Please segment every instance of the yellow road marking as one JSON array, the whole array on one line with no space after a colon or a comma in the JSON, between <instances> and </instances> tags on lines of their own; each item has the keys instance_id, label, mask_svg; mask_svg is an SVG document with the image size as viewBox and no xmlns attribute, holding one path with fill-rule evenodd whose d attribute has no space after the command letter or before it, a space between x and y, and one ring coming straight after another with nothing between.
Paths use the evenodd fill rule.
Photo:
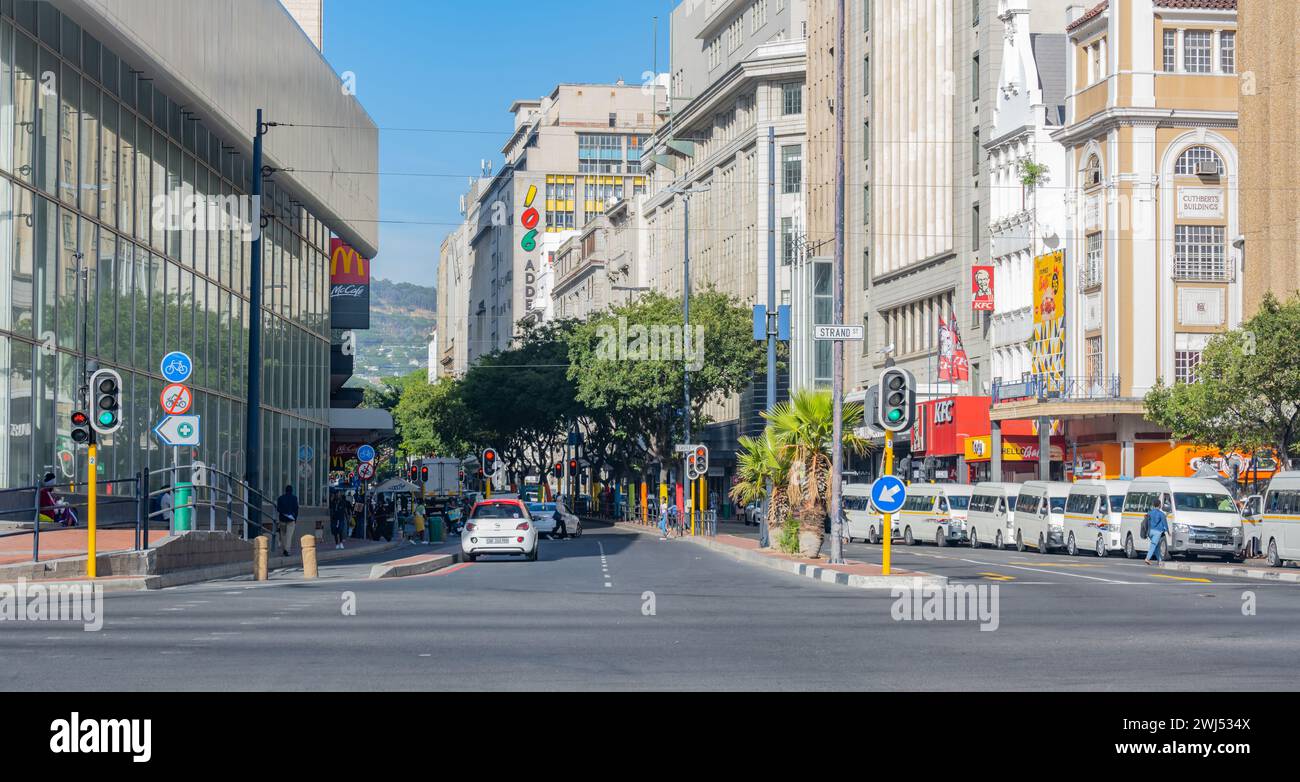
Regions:
<instances>
[{"instance_id":1,"label":"yellow road marking","mask_svg":"<svg viewBox=\"0 0 1300 782\"><path fill-rule=\"evenodd\" d=\"M993 573L979 573L978 575L982 576L991 580L1002 581L1011 581L1015 580L1015 576L1008 576L1003 574Z\"/></svg>"},{"instance_id":2,"label":"yellow road marking","mask_svg":"<svg viewBox=\"0 0 1300 782\"><path fill-rule=\"evenodd\" d=\"M1161 574L1150 574L1154 577L1163 578L1187 582L1202 583L1213 583L1210 579L1204 578L1181 577Z\"/></svg>"},{"instance_id":3,"label":"yellow road marking","mask_svg":"<svg viewBox=\"0 0 1300 782\"><path fill-rule=\"evenodd\" d=\"M1057 563L1047 562L1025 561L1016 560L1018 561L1011 561L1012 564L1033 565L1044 567L1079 568L1093 568L1102 567L1101 565L1088 563Z\"/></svg>"}]
</instances>

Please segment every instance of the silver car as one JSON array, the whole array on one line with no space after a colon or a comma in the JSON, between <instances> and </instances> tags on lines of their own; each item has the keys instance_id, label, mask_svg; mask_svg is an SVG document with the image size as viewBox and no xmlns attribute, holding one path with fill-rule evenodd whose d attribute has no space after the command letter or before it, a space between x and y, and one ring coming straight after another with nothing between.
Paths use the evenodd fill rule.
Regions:
<instances>
[{"instance_id":1,"label":"silver car","mask_svg":"<svg viewBox=\"0 0 1300 782\"><path fill-rule=\"evenodd\" d=\"M580 518L569 511L562 501L551 502L528 502L527 506L530 514L539 533L548 535L552 537L562 537L556 531L562 528L567 536L576 538L582 536L582 526Z\"/></svg>"}]
</instances>

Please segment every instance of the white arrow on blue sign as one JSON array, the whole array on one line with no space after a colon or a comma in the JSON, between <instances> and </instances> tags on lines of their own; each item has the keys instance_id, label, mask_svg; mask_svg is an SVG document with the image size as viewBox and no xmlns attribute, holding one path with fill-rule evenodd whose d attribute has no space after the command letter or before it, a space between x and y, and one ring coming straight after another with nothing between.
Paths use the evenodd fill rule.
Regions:
<instances>
[{"instance_id":1,"label":"white arrow on blue sign","mask_svg":"<svg viewBox=\"0 0 1300 782\"><path fill-rule=\"evenodd\" d=\"M879 512L892 514L900 510L905 503L907 492L905 484L895 476L885 476L877 480L872 486L871 493L872 503Z\"/></svg>"},{"instance_id":2,"label":"white arrow on blue sign","mask_svg":"<svg viewBox=\"0 0 1300 782\"><path fill-rule=\"evenodd\" d=\"M184 383L189 379L193 371L193 361L186 353L179 351L174 351L164 356L160 364L160 371L165 380L169 383Z\"/></svg>"},{"instance_id":3,"label":"white arrow on blue sign","mask_svg":"<svg viewBox=\"0 0 1300 782\"><path fill-rule=\"evenodd\" d=\"M357 452L357 457L360 462L372 462L376 457L375 449L370 445L362 445Z\"/></svg>"},{"instance_id":4,"label":"white arrow on blue sign","mask_svg":"<svg viewBox=\"0 0 1300 782\"><path fill-rule=\"evenodd\" d=\"M198 447L201 443L200 415L178 415L166 417L154 427L153 431L164 445L176 447Z\"/></svg>"}]
</instances>

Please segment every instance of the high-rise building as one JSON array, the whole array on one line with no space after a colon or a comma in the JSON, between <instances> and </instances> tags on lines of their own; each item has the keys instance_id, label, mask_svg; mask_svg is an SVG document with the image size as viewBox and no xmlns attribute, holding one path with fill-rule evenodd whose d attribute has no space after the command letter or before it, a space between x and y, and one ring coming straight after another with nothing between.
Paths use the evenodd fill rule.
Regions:
<instances>
[{"instance_id":1,"label":"high-rise building","mask_svg":"<svg viewBox=\"0 0 1300 782\"><path fill-rule=\"evenodd\" d=\"M260 489L274 497L285 484L296 484L305 507L324 506L330 423L330 251L336 238L370 259L377 253L378 186L375 175L316 171L376 172L377 138L373 122L274 0L245 0L238 15L223 14L221 4L188 3L180 26L170 0L17 0L0 4L0 401L0 488L29 487L49 470L71 483L86 478L86 454L71 442L69 416L81 403L86 368L92 363L119 371L124 385L123 427L100 445L99 479L123 480L174 462L151 430L160 419L161 359L170 351L182 350L193 358L193 412L202 416L202 444L177 453L182 465L199 460L239 478L245 473L249 300L254 285L263 290ZM275 170L258 205L249 198L252 142L259 107L272 127L265 139L265 164ZM213 32L242 42L241 56L214 70L211 57ZM250 241L259 229L263 240L263 278L249 279Z\"/></svg>"},{"instance_id":2,"label":"high-rise building","mask_svg":"<svg viewBox=\"0 0 1300 782\"><path fill-rule=\"evenodd\" d=\"M1255 313L1265 293L1270 291L1284 301L1300 292L1300 198L1293 197L1296 151L1300 146L1300 85L1297 81L1297 29L1300 25L1300 5L1292 0L1252 0L1242 4L1239 13L1239 43L1241 163L1242 180L1248 184L1241 192L1241 237L1234 237L1244 253L1244 316Z\"/></svg>"}]
</instances>

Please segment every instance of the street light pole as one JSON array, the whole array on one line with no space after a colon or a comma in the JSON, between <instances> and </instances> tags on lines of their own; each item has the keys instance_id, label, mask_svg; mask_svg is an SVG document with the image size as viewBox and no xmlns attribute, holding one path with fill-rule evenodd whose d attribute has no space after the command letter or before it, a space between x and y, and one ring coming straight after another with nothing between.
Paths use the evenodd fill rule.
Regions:
<instances>
[{"instance_id":1,"label":"street light pole","mask_svg":"<svg viewBox=\"0 0 1300 782\"><path fill-rule=\"evenodd\" d=\"M768 143L769 166L768 201L768 227L767 330L768 334L767 347L766 410L770 414L776 404L777 384L776 380L777 362L777 332L772 321L777 312L776 293L776 199L775 126L769 126ZM770 533L769 520L773 490L772 480L767 480L767 495L761 521L759 546L766 549L770 544Z\"/></svg>"},{"instance_id":2,"label":"street light pole","mask_svg":"<svg viewBox=\"0 0 1300 782\"><path fill-rule=\"evenodd\" d=\"M835 235L833 289L833 323L844 324L845 226L845 78L846 1L838 0L837 19L837 35L835 49L836 95L834 103L835 115ZM842 522L841 518L843 458L843 427L844 341L834 341L832 345L832 395L833 399L832 464L830 508L832 537L829 562L836 565L843 562Z\"/></svg>"},{"instance_id":3,"label":"street light pole","mask_svg":"<svg viewBox=\"0 0 1300 782\"><path fill-rule=\"evenodd\" d=\"M249 488L261 492L260 459L261 454L260 401L262 290L262 257L261 200L263 185L263 138L268 128L263 122L263 110L258 108L253 149L251 197L252 201L253 236L250 253L250 291L247 387L245 474ZM260 502L256 502L254 519L260 525Z\"/></svg>"}]
</instances>

